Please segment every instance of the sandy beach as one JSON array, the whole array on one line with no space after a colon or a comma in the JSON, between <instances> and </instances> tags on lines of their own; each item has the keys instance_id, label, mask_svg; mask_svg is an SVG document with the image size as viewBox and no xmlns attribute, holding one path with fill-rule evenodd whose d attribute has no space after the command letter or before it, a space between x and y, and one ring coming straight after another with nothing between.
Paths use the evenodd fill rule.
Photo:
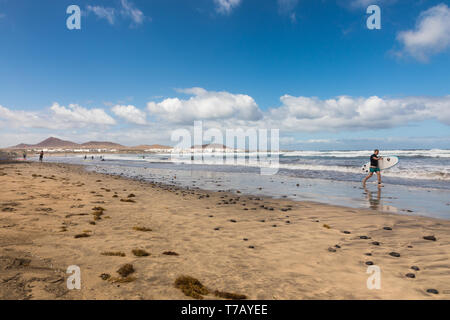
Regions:
<instances>
[{"instance_id":1,"label":"sandy beach","mask_svg":"<svg viewBox=\"0 0 450 320\"><path fill-rule=\"evenodd\" d=\"M88 172L83 167L63 164L29 163L0 163L0 179L3 188L0 194L0 299L190 299L174 284L179 276L189 276L199 280L207 289L199 298L216 299L215 290L242 295L253 299L450 299L450 221L403 215L384 214L374 211L227 193L185 189ZM81 290L68 290L66 269L72 265L79 266L81 271ZM371 265L379 266L381 273L381 289L367 289L367 268ZM123 277L117 272L124 264L131 264L135 272Z\"/></svg>"}]
</instances>

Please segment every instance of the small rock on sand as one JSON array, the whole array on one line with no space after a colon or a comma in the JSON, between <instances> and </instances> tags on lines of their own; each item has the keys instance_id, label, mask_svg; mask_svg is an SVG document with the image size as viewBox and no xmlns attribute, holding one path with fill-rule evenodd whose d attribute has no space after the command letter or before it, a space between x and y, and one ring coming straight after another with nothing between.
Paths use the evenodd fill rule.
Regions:
<instances>
[{"instance_id":1,"label":"small rock on sand","mask_svg":"<svg viewBox=\"0 0 450 320\"><path fill-rule=\"evenodd\" d=\"M400 257L400 254L396 252L390 252L389 255L395 257Z\"/></svg>"}]
</instances>

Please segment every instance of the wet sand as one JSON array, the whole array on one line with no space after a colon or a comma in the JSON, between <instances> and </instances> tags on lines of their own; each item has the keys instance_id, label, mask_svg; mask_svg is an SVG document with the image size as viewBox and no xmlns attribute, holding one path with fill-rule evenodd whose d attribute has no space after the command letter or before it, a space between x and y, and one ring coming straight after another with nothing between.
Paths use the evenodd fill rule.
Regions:
<instances>
[{"instance_id":1,"label":"wet sand","mask_svg":"<svg viewBox=\"0 0 450 320\"><path fill-rule=\"evenodd\" d=\"M191 190L88 172L79 166L39 163L0 163L0 179L2 186L0 197L0 299L190 299L174 283L182 274L198 279L212 293L199 295L206 299L217 299L212 292L217 290L244 295L252 299L450 299L450 221L428 218L389 214L314 203L245 196L237 194ZM80 266L81 273L81 290L68 290L66 268L72 265ZM369 265L379 266L381 271L381 289L368 290L366 283L369 276L366 272ZM132 264L134 272L124 277L117 272L124 264Z\"/></svg>"}]
</instances>

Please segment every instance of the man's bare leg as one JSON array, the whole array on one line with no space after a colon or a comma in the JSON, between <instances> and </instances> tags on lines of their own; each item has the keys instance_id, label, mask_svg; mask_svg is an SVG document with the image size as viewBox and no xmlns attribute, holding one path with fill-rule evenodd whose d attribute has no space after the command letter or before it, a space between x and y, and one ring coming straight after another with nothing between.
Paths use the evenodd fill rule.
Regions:
<instances>
[{"instance_id":1,"label":"man's bare leg","mask_svg":"<svg viewBox=\"0 0 450 320\"><path fill-rule=\"evenodd\" d=\"M366 184L366 181L373 176L373 172L370 172L363 180L363 185L365 188Z\"/></svg>"},{"instance_id":2,"label":"man's bare leg","mask_svg":"<svg viewBox=\"0 0 450 320\"><path fill-rule=\"evenodd\" d=\"M378 185L380 187L382 187L383 186L381 180L381 175L380 171L377 171Z\"/></svg>"}]
</instances>

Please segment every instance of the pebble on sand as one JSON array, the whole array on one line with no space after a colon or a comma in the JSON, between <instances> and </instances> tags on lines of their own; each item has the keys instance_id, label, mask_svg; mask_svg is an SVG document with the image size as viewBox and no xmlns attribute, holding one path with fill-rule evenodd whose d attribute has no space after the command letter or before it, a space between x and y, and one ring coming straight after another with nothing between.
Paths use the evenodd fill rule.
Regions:
<instances>
[{"instance_id":1,"label":"pebble on sand","mask_svg":"<svg viewBox=\"0 0 450 320\"><path fill-rule=\"evenodd\" d=\"M429 293L435 294L439 294L439 291L435 289L427 289L426 292Z\"/></svg>"},{"instance_id":2,"label":"pebble on sand","mask_svg":"<svg viewBox=\"0 0 450 320\"><path fill-rule=\"evenodd\" d=\"M430 236L424 236L423 239L432 241L436 241L438 239L434 238L436 237L432 235Z\"/></svg>"},{"instance_id":3,"label":"pebble on sand","mask_svg":"<svg viewBox=\"0 0 450 320\"><path fill-rule=\"evenodd\" d=\"M400 254L396 252L390 252L389 255L395 257L400 257Z\"/></svg>"}]
</instances>

